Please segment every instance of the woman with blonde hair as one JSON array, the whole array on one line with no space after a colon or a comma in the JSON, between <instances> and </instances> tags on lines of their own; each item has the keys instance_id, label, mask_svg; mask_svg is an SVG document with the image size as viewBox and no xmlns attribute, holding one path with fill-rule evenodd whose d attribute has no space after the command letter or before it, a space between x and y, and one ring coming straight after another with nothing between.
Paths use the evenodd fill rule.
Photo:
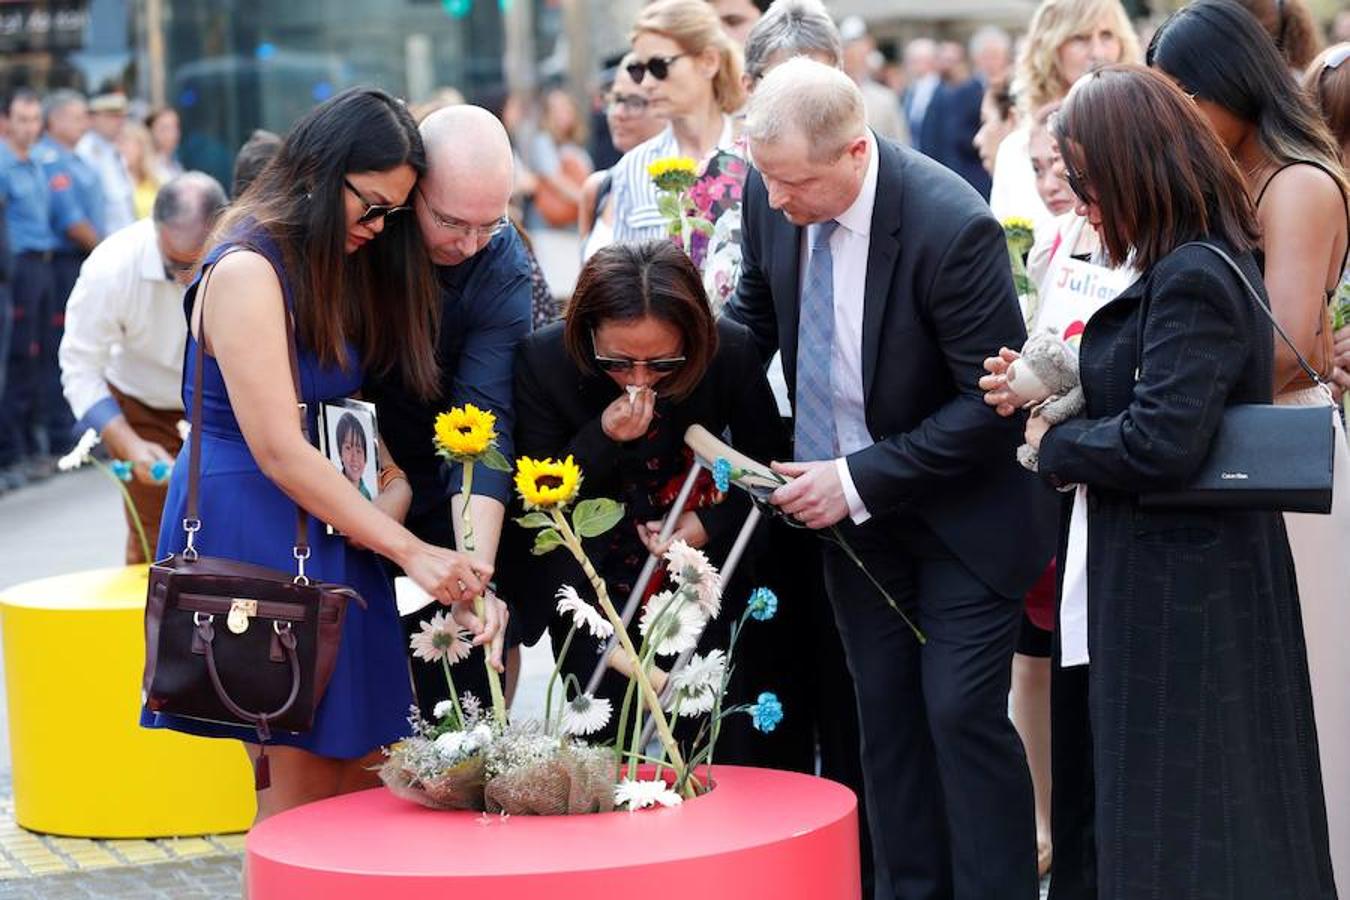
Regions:
<instances>
[{"instance_id":1,"label":"woman with blonde hair","mask_svg":"<svg viewBox=\"0 0 1350 900\"><path fill-rule=\"evenodd\" d=\"M627 152L614 169L614 241L628 244L666 236L666 217L657 209L657 191L646 168L652 161L673 156L689 157L703 164L719 148L729 147L735 139L732 115L745 102L741 51L727 37L713 8L703 0L658 0L642 10L631 34L632 58L625 67L630 77L645 91L652 113L670 120L660 133Z\"/></svg>"},{"instance_id":2,"label":"woman with blonde hair","mask_svg":"<svg viewBox=\"0 0 1350 900\"><path fill-rule=\"evenodd\" d=\"M995 163L990 201L991 209L1000 220L1016 217L1031 219L1040 232L1054 219L1038 195L1028 148L1032 113L1052 102L1063 99L1074 82L1084 74L1105 64L1142 62L1141 50L1133 27L1119 0L1043 0L1032 16L1022 51L1015 66L1012 90L1026 124L1018 128L1000 146Z\"/></svg>"},{"instance_id":3,"label":"woman with blonde hair","mask_svg":"<svg viewBox=\"0 0 1350 900\"><path fill-rule=\"evenodd\" d=\"M146 127L136 122L127 121L117 139L117 146L134 188L133 203L136 219L142 219L150 216L161 183L153 172L154 150L151 135Z\"/></svg>"}]
</instances>

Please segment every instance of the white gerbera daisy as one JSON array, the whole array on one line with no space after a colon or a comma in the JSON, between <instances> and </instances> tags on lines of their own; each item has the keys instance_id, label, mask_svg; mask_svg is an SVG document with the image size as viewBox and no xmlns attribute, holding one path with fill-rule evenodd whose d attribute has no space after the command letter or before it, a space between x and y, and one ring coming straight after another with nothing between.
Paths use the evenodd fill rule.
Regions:
<instances>
[{"instance_id":1,"label":"white gerbera daisy","mask_svg":"<svg viewBox=\"0 0 1350 900\"><path fill-rule=\"evenodd\" d=\"M440 662L443 658L453 665L469 656L472 646L467 637L469 633L457 623L445 612L441 611L435 614L430 621L419 622L420 631L410 639L410 647L414 656L431 663Z\"/></svg>"},{"instance_id":2,"label":"white gerbera daisy","mask_svg":"<svg viewBox=\"0 0 1350 900\"><path fill-rule=\"evenodd\" d=\"M655 643L655 652L662 656L676 655L695 648L706 621L702 610L697 603L687 601L669 591L664 591L653 596L644 608L639 624L641 636Z\"/></svg>"},{"instance_id":3,"label":"white gerbera daisy","mask_svg":"<svg viewBox=\"0 0 1350 900\"><path fill-rule=\"evenodd\" d=\"M452 700L447 699L438 702L433 709L433 717L439 720L454 714L455 706Z\"/></svg>"},{"instance_id":4,"label":"white gerbera daisy","mask_svg":"<svg viewBox=\"0 0 1350 900\"><path fill-rule=\"evenodd\" d=\"M90 460L92 451L100 440L98 432L89 427L81 436L73 449L57 461L57 467L59 471L71 471L79 468Z\"/></svg>"},{"instance_id":5,"label":"white gerbera daisy","mask_svg":"<svg viewBox=\"0 0 1350 900\"><path fill-rule=\"evenodd\" d=\"M620 808L626 808L631 811L657 805L671 807L679 805L682 801L680 795L671 789L663 780L643 781L625 779L615 786L615 805Z\"/></svg>"},{"instance_id":6,"label":"white gerbera daisy","mask_svg":"<svg viewBox=\"0 0 1350 900\"><path fill-rule=\"evenodd\" d=\"M596 698L589 693L582 693L566 703L562 708L560 726L563 733L570 735L587 735L599 731L608 724L612 711L611 701L606 698Z\"/></svg>"},{"instance_id":7,"label":"white gerbera daisy","mask_svg":"<svg viewBox=\"0 0 1350 900\"><path fill-rule=\"evenodd\" d=\"M556 593L558 614L570 616L578 629L588 631L597 638L606 639L613 635L613 626L600 611L585 601L571 585L563 585Z\"/></svg>"},{"instance_id":8,"label":"white gerbera daisy","mask_svg":"<svg viewBox=\"0 0 1350 900\"><path fill-rule=\"evenodd\" d=\"M720 574L701 551L694 549L682 540L676 540L664 554L668 572L677 585L693 589L699 605L708 618L715 618L720 612L720 603L722 590Z\"/></svg>"},{"instance_id":9,"label":"white gerbera daisy","mask_svg":"<svg viewBox=\"0 0 1350 900\"><path fill-rule=\"evenodd\" d=\"M693 716L708 713L714 708L718 693L721 689L726 667L726 659L722 650L714 649L705 656L694 654L683 668L670 675L671 695L667 705L668 710L674 711L677 705L680 716Z\"/></svg>"}]
</instances>

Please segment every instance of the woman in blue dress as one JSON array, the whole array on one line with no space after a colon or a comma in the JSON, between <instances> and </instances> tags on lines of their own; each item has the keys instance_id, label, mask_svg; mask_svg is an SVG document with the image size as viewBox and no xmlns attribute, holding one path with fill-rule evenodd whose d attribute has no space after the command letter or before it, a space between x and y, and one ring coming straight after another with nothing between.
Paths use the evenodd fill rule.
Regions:
<instances>
[{"instance_id":1,"label":"woman in blue dress","mask_svg":"<svg viewBox=\"0 0 1350 900\"><path fill-rule=\"evenodd\" d=\"M314 435L317 404L356 394L366 371L399 370L408 390L430 395L437 384L433 337L436 305L431 269L406 202L426 164L420 135L403 105L377 89L351 89L318 106L295 125L276 157L229 212L185 302L191 326L185 365L184 403L191 410L196 341L203 332L202 427L188 439L201 442L199 552L285 570L292 569L296 503L309 514L310 577L351 586L367 600L366 610L349 604L335 671L307 734L276 733L268 745L272 787L258 793L258 820L300 804L371 785L380 748L407 733L405 718L412 701L408 665L390 582L376 554L391 559L493 650L498 663L504 608L495 603L479 622L469 602L484 589L492 569L463 555L419 541L399 523L410 499L405 482L392 484L382 505L368 502L304 436L298 426L284 317L290 315L295 326L302 398ZM159 544L160 557L182 550L189 461L185 446L172 475ZM243 741L252 759L259 755L255 731L142 711L142 724ZM325 522L345 536L326 534Z\"/></svg>"}]
</instances>

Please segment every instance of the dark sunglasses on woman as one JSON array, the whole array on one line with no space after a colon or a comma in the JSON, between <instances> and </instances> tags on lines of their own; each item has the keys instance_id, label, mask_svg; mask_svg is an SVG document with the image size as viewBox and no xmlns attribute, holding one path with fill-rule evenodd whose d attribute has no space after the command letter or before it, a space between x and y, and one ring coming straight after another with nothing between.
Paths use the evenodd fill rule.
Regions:
<instances>
[{"instance_id":1,"label":"dark sunglasses on woman","mask_svg":"<svg viewBox=\"0 0 1350 900\"><path fill-rule=\"evenodd\" d=\"M683 58L684 54L677 54L663 57L655 56L645 61L637 61L627 64L626 70L635 83L641 84L648 71L657 81L663 81L669 76L671 64L679 59Z\"/></svg>"},{"instance_id":2,"label":"dark sunglasses on woman","mask_svg":"<svg viewBox=\"0 0 1350 900\"><path fill-rule=\"evenodd\" d=\"M389 216L405 212L411 208L405 205L379 204L370 202L347 178L343 179L345 187L353 193L361 203L365 204L366 208L357 219L358 223L368 223L378 218L387 220Z\"/></svg>"},{"instance_id":3,"label":"dark sunglasses on woman","mask_svg":"<svg viewBox=\"0 0 1350 900\"><path fill-rule=\"evenodd\" d=\"M638 360L603 356L593 349L593 357L597 367L607 373L617 373L628 372L639 366L645 367L651 371L660 374L669 374L675 372L687 362L687 357L683 356L646 360ZM592 333L592 344L594 349L594 337Z\"/></svg>"}]
</instances>

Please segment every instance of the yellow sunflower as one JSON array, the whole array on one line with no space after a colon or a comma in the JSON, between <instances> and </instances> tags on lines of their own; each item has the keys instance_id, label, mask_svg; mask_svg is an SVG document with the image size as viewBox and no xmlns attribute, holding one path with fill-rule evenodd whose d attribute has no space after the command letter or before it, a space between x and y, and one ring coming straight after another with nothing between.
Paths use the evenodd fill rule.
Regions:
<instances>
[{"instance_id":1,"label":"yellow sunflower","mask_svg":"<svg viewBox=\"0 0 1350 900\"><path fill-rule=\"evenodd\" d=\"M467 403L464 407L456 407L447 412L439 414L435 421L435 443L438 450L445 454L456 458L477 457L486 452L493 444L497 436L495 429L495 414Z\"/></svg>"},{"instance_id":2,"label":"yellow sunflower","mask_svg":"<svg viewBox=\"0 0 1350 900\"><path fill-rule=\"evenodd\" d=\"M690 157L669 157L656 160L648 165L647 170L658 189L673 191L687 190L697 180L698 162Z\"/></svg>"},{"instance_id":3,"label":"yellow sunflower","mask_svg":"<svg viewBox=\"0 0 1350 900\"><path fill-rule=\"evenodd\" d=\"M522 457L518 458L515 479L516 487L527 507L541 509L565 508L577 496L582 478L582 472L570 454L565 460L544 459L538 460Z\"/></svg>"}]
</instances>

